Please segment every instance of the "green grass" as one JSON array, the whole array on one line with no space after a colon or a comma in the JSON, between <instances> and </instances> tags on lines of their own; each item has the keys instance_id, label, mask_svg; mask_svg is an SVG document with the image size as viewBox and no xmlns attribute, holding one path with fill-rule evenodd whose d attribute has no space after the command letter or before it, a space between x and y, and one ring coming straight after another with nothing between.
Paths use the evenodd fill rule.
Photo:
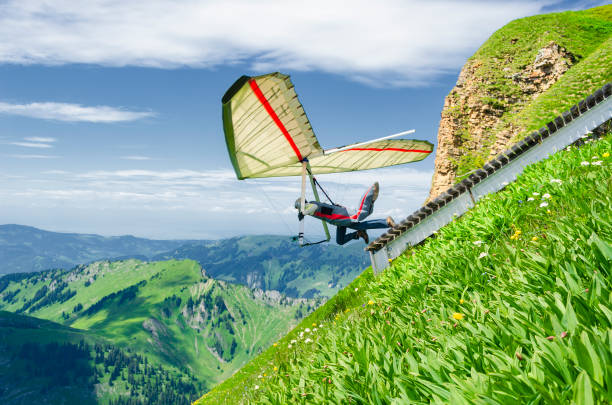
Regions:
<instances>
[{"instance_id":1,"label":"green grass","mask_svg":"<svg viewBox=\"0 0 612 405\"><path fill-rule=\"evenodd\" d=\"M571 11L529 17L513 21L494 33L467 62L476 66L475 75L481 83L482 102L501 112L500 120L487 134L480 148L472 150L472 139L466 127L467 120L461 124L465 129L461 136L460 156L455 163L457 175L461 175L482 166L491 153L491 149L501 132L512 129L514 141L526 136L529 132L539 128L558 115L608 82L612 80L612 4L583 11ZM539 50L552 42L556 43L574 57L573 65L553 86L535 98L523 92L519 84L512 79L512 75L521 73L533 63ZM467 117L470 112L466 105L460 117Z\"/></svg>"},{"instance_id":2,"label":"green grass","mask_svg":"<svg viewBox=\"0 0 612 405\"><path fill-rule=\"evenodd\" d=\"M368 270L266 352L200 399L198 404L237 403L479 403L609 403L612 399L612 319L610 271L612 264L612 157L612 136L557 155L527 168L517 181L498 193L481 200L473 210L440 230L435 238L406 252L377 278ZM580 163L602 161L600 166Z\"/></svg>"}]
</instances>

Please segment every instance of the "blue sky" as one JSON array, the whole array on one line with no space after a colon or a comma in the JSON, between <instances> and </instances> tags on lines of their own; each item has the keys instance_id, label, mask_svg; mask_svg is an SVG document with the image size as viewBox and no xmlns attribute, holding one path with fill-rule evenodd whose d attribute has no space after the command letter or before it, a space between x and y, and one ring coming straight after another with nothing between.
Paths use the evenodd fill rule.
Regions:
<instances>
[{"instance_id":1,"label":"blue sky","mask_svg":"<svg viewBox=\"0 0 612 405\"><path fill-rule=\"evenodd\" d=\"M290 74L321 144L326 148L362 141L414 128L414 138L436 142L437 128L444 100L465 61L492 32L513 19L544 12L593 7L598 2L512 1L395 1L307 2L308 6L276 1L187 1L179 3L164 1L90 1L86 7L70 1L11 1L0 2L0 223L24 224L51 230L115 235L124 234L155 238L218 238L245 234L296 233L295 211L291 207L299 191L299 179L236 181L226 152L221 125L220 97L239 75L279 71ZM365 188L377 179L382 185L375 215L402 218L418 207L427 195L433 170L433 155L422 162L397 168L319 177L338 201L354 206ZM315 239L320 227L311 220L309 230Z\"/></svg>"}]
</instances>

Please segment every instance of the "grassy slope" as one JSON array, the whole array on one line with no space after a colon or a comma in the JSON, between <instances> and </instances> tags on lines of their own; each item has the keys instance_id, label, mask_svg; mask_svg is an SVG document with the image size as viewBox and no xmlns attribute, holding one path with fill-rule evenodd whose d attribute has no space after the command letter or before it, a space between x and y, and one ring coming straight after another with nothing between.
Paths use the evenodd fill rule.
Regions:
<instances>
[{"instance_id":1,"label":"grassy slope","mask_svg":"<svg viewBox=\"0 0 612 405\"><path fill-rule=\"evenodd\" d=\"M202 277L199 264L192 261L172 261L145 263L135 260L119 262L99 262L71 271L53 271L35 274L17 282L11 282L2 295L9 294L20 289L13 304L0 301L2 309L15 312L44 285L50 286L54 280L63 280L69 283L67 289L76 290L76 295L64 303L56 303L27 314L66 324L95 333L122 347L130 347L164 364L180 368L189 367L200 380L210 385L225 378L284 333L293 325L298 305L279 304L255 297L249 288L225 283ZM222 324L213 325L219 314L212 308L206 308L211 314L211 318L199 322L193 321L197 314L185 315L184 309L190 297L197 308L206 294L213 300L220 296L235 320L232 325L237 343L236 352L230 361L221 361L209 349L219 337L230 343L233 337ZM87 309L103 297L143 282L133 299L122 302L120 297L106 301L101 309L91 314L86 313ZM160 322L159 339L155 339L142 325L150 318ZM173 296L181 299L181 305L173 305L163 301ZM73 308L78 304L83 304L83 310L74 315ZM169 316L162 315L162 308L167 308ZM63 319L62 313L71 314L68 320ZM88 280L91 284L84 286Z\"/></svg>"},{"instance_id":2,"label":"grassy slope","mask_svg":"<svg viewBox=\"0 0 612 405\"><path fill-rule=\"evenodd\" d=\"M358 403L391 403L393 398L402 402L503 403L511 401L541 403L569 402L588 403L590 398L609 402L612 383L612 318L610 272L612 264L612 157L612 136L604 140L562 153L528 168L518 180L501 192L478 203L472 211L440 230L437 237L399 257L380 277L374 278L369 270L314 313L284 339L201 399L200 404L249 402L280 403L320 403L352 401ZM320 326L316 333L297 334L314 323ZM603 159L601 166L580 164ZM511 238L518 229L522 231L518 238ZM550 200L542 198L545 193L552 195ZM315 343L305 343L308 336ZM559 178L561 185L550 180Z\"/></svg>"},{"instance_id":3,"label":"grassy slope","mask_svg":"<svg viewBox=\"0 0 612 405\"><path fill-rule=\"evenodd\" d=\"M481 63L476 74L487 82L484 90L488 96L486 100L504 108L500 123L491 132L485 147L475 151L466 150L458 163L457 173L466 173L483 165L490 152L490 146L496 141L498 133L510 127L519 128L515 135L515 141L534 131L612 79L612 4L584 11L556 13L530 17L513 21L493 34L470 59ZM536 98L510 105L507 100L512 99L522 99L520 86L510 78L515 74L520 74L526 66L531 65L535 59L539 49L547 46L551 41L564 48L576 58L575 64L550 88Z\"/></svg>"}]
</instances>

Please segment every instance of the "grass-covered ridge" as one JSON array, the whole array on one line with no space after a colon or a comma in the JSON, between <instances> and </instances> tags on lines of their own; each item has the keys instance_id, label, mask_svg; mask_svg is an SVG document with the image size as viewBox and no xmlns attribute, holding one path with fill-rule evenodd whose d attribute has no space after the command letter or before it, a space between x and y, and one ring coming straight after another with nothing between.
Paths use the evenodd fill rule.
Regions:
<instances>
[{"instance_id":1,"label":"grass-covered ridge","mask_svg":"<svg viewBox=\"0 0 612 405\"><path fill-rule=\"evenodd\" d=\"M203 397L198 403L408 403L577 403L610 402L612 398L612 319L610 271L612 264L612 138L609 134L605 139L566 151L527 168L517 181L500 192L480 201L473 210L440 230L436 236L395 260L392 266L375 279L369 270L305 320L299 327L228 380Z\"/></svg>"},{"instance_id":2,"label":"grass-covered ridge","mask_svg":"<svg viewBox=\"0 0 612 405\"><path fill-rule=\"evenodd\" d=\"M612 4L587 10L545 14L514 20L494 33L469 60L468 64L476 66L474 74L481 82L482 103L492 105L501 119L487 134L487 139L482 139L482 147L473 149L471 135L465 127L461 136L464 142L458 159L456 173L460 175L482 166L488 158L496 141L502 132L511 130L515 141L522 138L530 132L539 128L608 82L612 80ZM547 90L535 97L525 93L516 77L523 77L527 68L533 64L540 50L553 42L574 58L571 67ZM469 110L469 106L461 107Z\"/></svg>"}]
</instances>

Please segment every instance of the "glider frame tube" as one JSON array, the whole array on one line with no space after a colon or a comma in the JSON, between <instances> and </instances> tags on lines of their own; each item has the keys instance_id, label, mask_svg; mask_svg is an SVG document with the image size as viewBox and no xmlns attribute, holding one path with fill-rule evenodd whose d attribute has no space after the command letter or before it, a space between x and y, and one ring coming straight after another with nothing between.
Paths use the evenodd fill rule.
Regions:
<instances>
[{"instance_id":1,"label":"glider frame tube","mask_svg":"<svg viewBox=\"0 0 612 405\"><path fill-rule=\"evenodd\" d=\"M303 214L305 210L306 175L308 175L315 199L318 202L320 202L319 194L318 193L311 170L310 165L307 159L303 159L302 162L302 178L300 206L300 212ZM323 226L326 237L326 240L314 243L304 243L304 216L300 221L300 229L298 237L300 247L304 247L310 244L314 244L323 242L331 239L330 233L326 221L321 221Z\"/></svg>"},{"instance_id":2,"label":"glider frame tube","mask_svg":"<svg viewBox=\"0 0 612 405\"><path fill-rule=\"evenodd\" d=\"M478 183L474 185L434 213L430 215L406 232L386 241L383 247L376 251L370 249L370 257L373 269L376 274L389 266L389 262L403 253L408 247L417 245L441 228L474 206L474 203L489 194L500 190L513 181L521 174L526 166L542 160L570 145L595 128L612 118L612 97L608 96L607 98L556 130L554 134L544 139L540 143L533 146L513 160Z\"/></svg>"}]
</instances>

